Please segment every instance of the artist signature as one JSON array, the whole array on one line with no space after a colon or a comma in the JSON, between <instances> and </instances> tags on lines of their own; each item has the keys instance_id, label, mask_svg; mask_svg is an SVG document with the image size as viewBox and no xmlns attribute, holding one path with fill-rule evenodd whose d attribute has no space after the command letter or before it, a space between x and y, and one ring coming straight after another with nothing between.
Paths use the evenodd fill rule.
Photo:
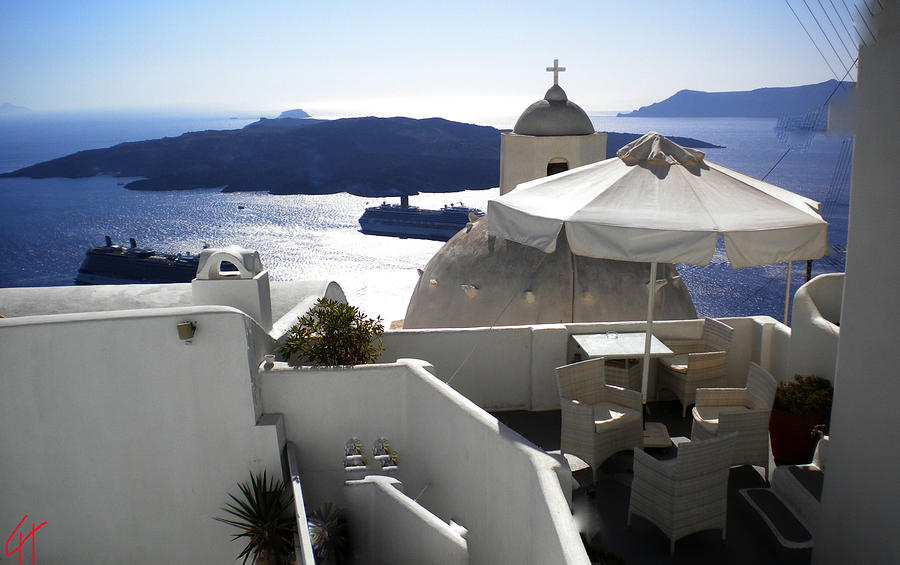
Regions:
<instances>
[{"instance_id":1,"label":"artist signature","mask_svg":"<svg viewBox=\"0 0 900 565\"><path fill-rule=\"evenodd\" d=\"M6 541L5 550L6 556L10 556L18 553L18 564L21 565L22 561L22 553L21 548L30 538L31 542L32 556L31 564L36 563L35 549L36 551L35 533L49 522L44 522L39 525L31 524L31 531L23 538L23 533L18 531L24 522L28 516L26 514L14 529L9 537ZM14 547L10 552L10 544L18 532L18 545Z\"/></svg>"}]
</instances>

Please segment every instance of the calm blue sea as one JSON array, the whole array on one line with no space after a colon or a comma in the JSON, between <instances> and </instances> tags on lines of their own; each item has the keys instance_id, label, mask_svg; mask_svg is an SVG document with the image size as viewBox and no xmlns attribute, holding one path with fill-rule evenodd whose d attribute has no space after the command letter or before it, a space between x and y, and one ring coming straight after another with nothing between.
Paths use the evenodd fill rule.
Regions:
<instances>
[{"instance_id":1,"label":"calm blue sea","mask_svg":"<svg viewBox=\"0 0 900 565\"><path fill-rule=\"evenodd\" d=\"M127 179L97 177L85 179L0 179L0 287L70 285L86 248L101 243L105 234L120 242L135 236L142 245L170 252L197 252L205 242L213 246L232 244L258 249L274 280L331 279L340 282L350 300L368 313L393 320L402 318L417 277L416 268L423 267L442 244L438 242L393 239L359 234L357 221L365 207L381 201L342 194L322 196L274 196L262 193L220 193L215 190L140 192L124 190ZM796 147L784 155L788 147L775 130L775 119L667 119L594 117L597 130L642 133L651 130L706 140L727 147L707 150L708 159L760 179L781 159L765 180L823 202L830 223L830 242L841 250L845 241L848 193L842 160L850 148L842 139L823 135L789 141ZM235 129L254 121L256 117L115 114L0 116L0 173L81 150L208 129ZM715 316L765 314L782 319L786 265L732 270L720 252L709 267L682 266L682 273L701 314ZM413 202L426 208L459 201L485 210L487 199L497 195L496 190L414 196ZM814 263L813 274L844 269L840 251ZM794 264L793 289L803 283L805 265Z\"/></svg>"}]
</instances>

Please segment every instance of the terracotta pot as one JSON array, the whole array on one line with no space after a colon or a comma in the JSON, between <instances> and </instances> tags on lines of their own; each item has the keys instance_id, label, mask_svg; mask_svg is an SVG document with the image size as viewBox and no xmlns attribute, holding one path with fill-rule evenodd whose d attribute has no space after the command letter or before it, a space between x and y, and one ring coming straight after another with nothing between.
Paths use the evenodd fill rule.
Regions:
<instances>
[{"instance_id":1,"label":"terracotta pot","mask_svg":"<svg viewBox=\"0 0 900 565\"><path fill-rule=\"evenodd\" d=\"M812 461L817 439L813 431L814 426L825 423L825 414L816 414L794 415L774 408L771 414L769 427L773 456L777 463L794 464L806 464Z\"/></svg>"}]
</instances>

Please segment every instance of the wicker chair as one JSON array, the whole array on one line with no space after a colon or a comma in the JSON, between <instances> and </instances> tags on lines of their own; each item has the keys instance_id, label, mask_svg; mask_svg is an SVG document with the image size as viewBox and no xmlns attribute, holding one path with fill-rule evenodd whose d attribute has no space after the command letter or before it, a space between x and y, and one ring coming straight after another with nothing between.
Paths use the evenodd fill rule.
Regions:
<instances>
[{"instance_id":1,"label":"wicker chair","mask_svg":"<svg viewBox=\"0 0 900 565\"><path fill-rule=\"evenodd\" d=\"M726 537L728 484L730 463L737 438L735 433L706 440L692 441L679 446L677 458L668 460L658 460L639 449L634 449L634 475L631 492L627 520L629 527L634 514L644 517L658 527L670 540L670 553L674 553L675 541L692 533L703 530L721 528L723 541Z\"/></svg>"},{"instance_id":2,"label":"wicker chair","mask_svg":"<svg viewBox=\"0 0 900 565\"><path fill-rule=\"evenodd\" d=\"M715 319L705 317L701 338L694 340L678 340L666 341L666 345L677 355L661 358L659 364L658 389L669 389L679 398L683 408L682 417L686 415L688 406L695 403L696 388L722 386L725 382L727 354L732 338L733 328Z\"/></svg>"},{"instance_id":3,"label":"wicker chair","mask_svg":"<svg viewBox=\"0 0 900 565\"><path fill-rule=\"evenodd\" d=\"M768 469L769 453L769 423L777 382L770 373L755 363L751 363L749 367L746 388L701 388L696 390L696 404L692 411L693 419L691 436L692 440L701 440L733 432L738 434L732 465L757 465Z\"/></svg>"},{"instance_id":4,"label":"wicker chair","mask_svg":"<svg viewBox=\"0 0 900 565\"><path fill-rule=\"evenodd\" d=\"M596 358L556 368L561 408L561 451L579 457L592 468L595 482L600 465L614 453L643 445L642 398L639 392L606 384L604 377L604 358Z\"/></svg>"}]
</instances>

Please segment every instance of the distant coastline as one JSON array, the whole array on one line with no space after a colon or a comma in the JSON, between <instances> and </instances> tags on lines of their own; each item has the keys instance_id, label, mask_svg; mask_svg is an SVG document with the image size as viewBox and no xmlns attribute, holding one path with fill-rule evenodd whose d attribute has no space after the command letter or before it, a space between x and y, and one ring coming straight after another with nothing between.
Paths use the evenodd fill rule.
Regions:
<instances>
[{"instance_id":1,"label":"distant coastline","mask_svg":"<svg viewBox=\"0 0 900 565\"><path fill-rule=\"evenodd\" d=\"M63 178L84 178L100 175L138 178L125 185L129 190L185 190L203 188L221 188L223 192L263 191L275 194L329 194L343 192L369 198L428 192L449 192L488 189L498 185L500 130L436 118L418 120L410 118L348 118L328 121L311 118L301 110L291 110L274 119L263 118L240 129L191 132L175 137L117 144L111 147L83 151L4 173L0 177ZM612 157L620 147L641 136L637 133L608 133L607 157ZM722 146L691 138L672 137L677 143L697 148L713 148Z\"/></svg>"},{"instance_id":2,"label":"distant coastline","mask_svg":"<svg viewBox=\"0 0 900 565\"><path fill-rule=\"evenodd\" d=\"M839 94L853 86L852 82L839 82L833 79L821 83L801 86L761 88L749 91L719 92L709 92L690 90L682 90L664 100L631 112L620 112L616 117L740 117L759 118L763 117L780 118L787 116L801 116L811 111L817 111L834 94Z\"/></svg>"},{"instance_id":3,"label":"distant coastline","mask_svg":"<svg viewBox=\"0 0 900 565\"><path fill-rule=\"evenodd\" d=\"M32 109L26 108L28 107L16 106L6 102L0 105L0 115L18 115L30 113Z\"/></svg>"}]
</instances>

